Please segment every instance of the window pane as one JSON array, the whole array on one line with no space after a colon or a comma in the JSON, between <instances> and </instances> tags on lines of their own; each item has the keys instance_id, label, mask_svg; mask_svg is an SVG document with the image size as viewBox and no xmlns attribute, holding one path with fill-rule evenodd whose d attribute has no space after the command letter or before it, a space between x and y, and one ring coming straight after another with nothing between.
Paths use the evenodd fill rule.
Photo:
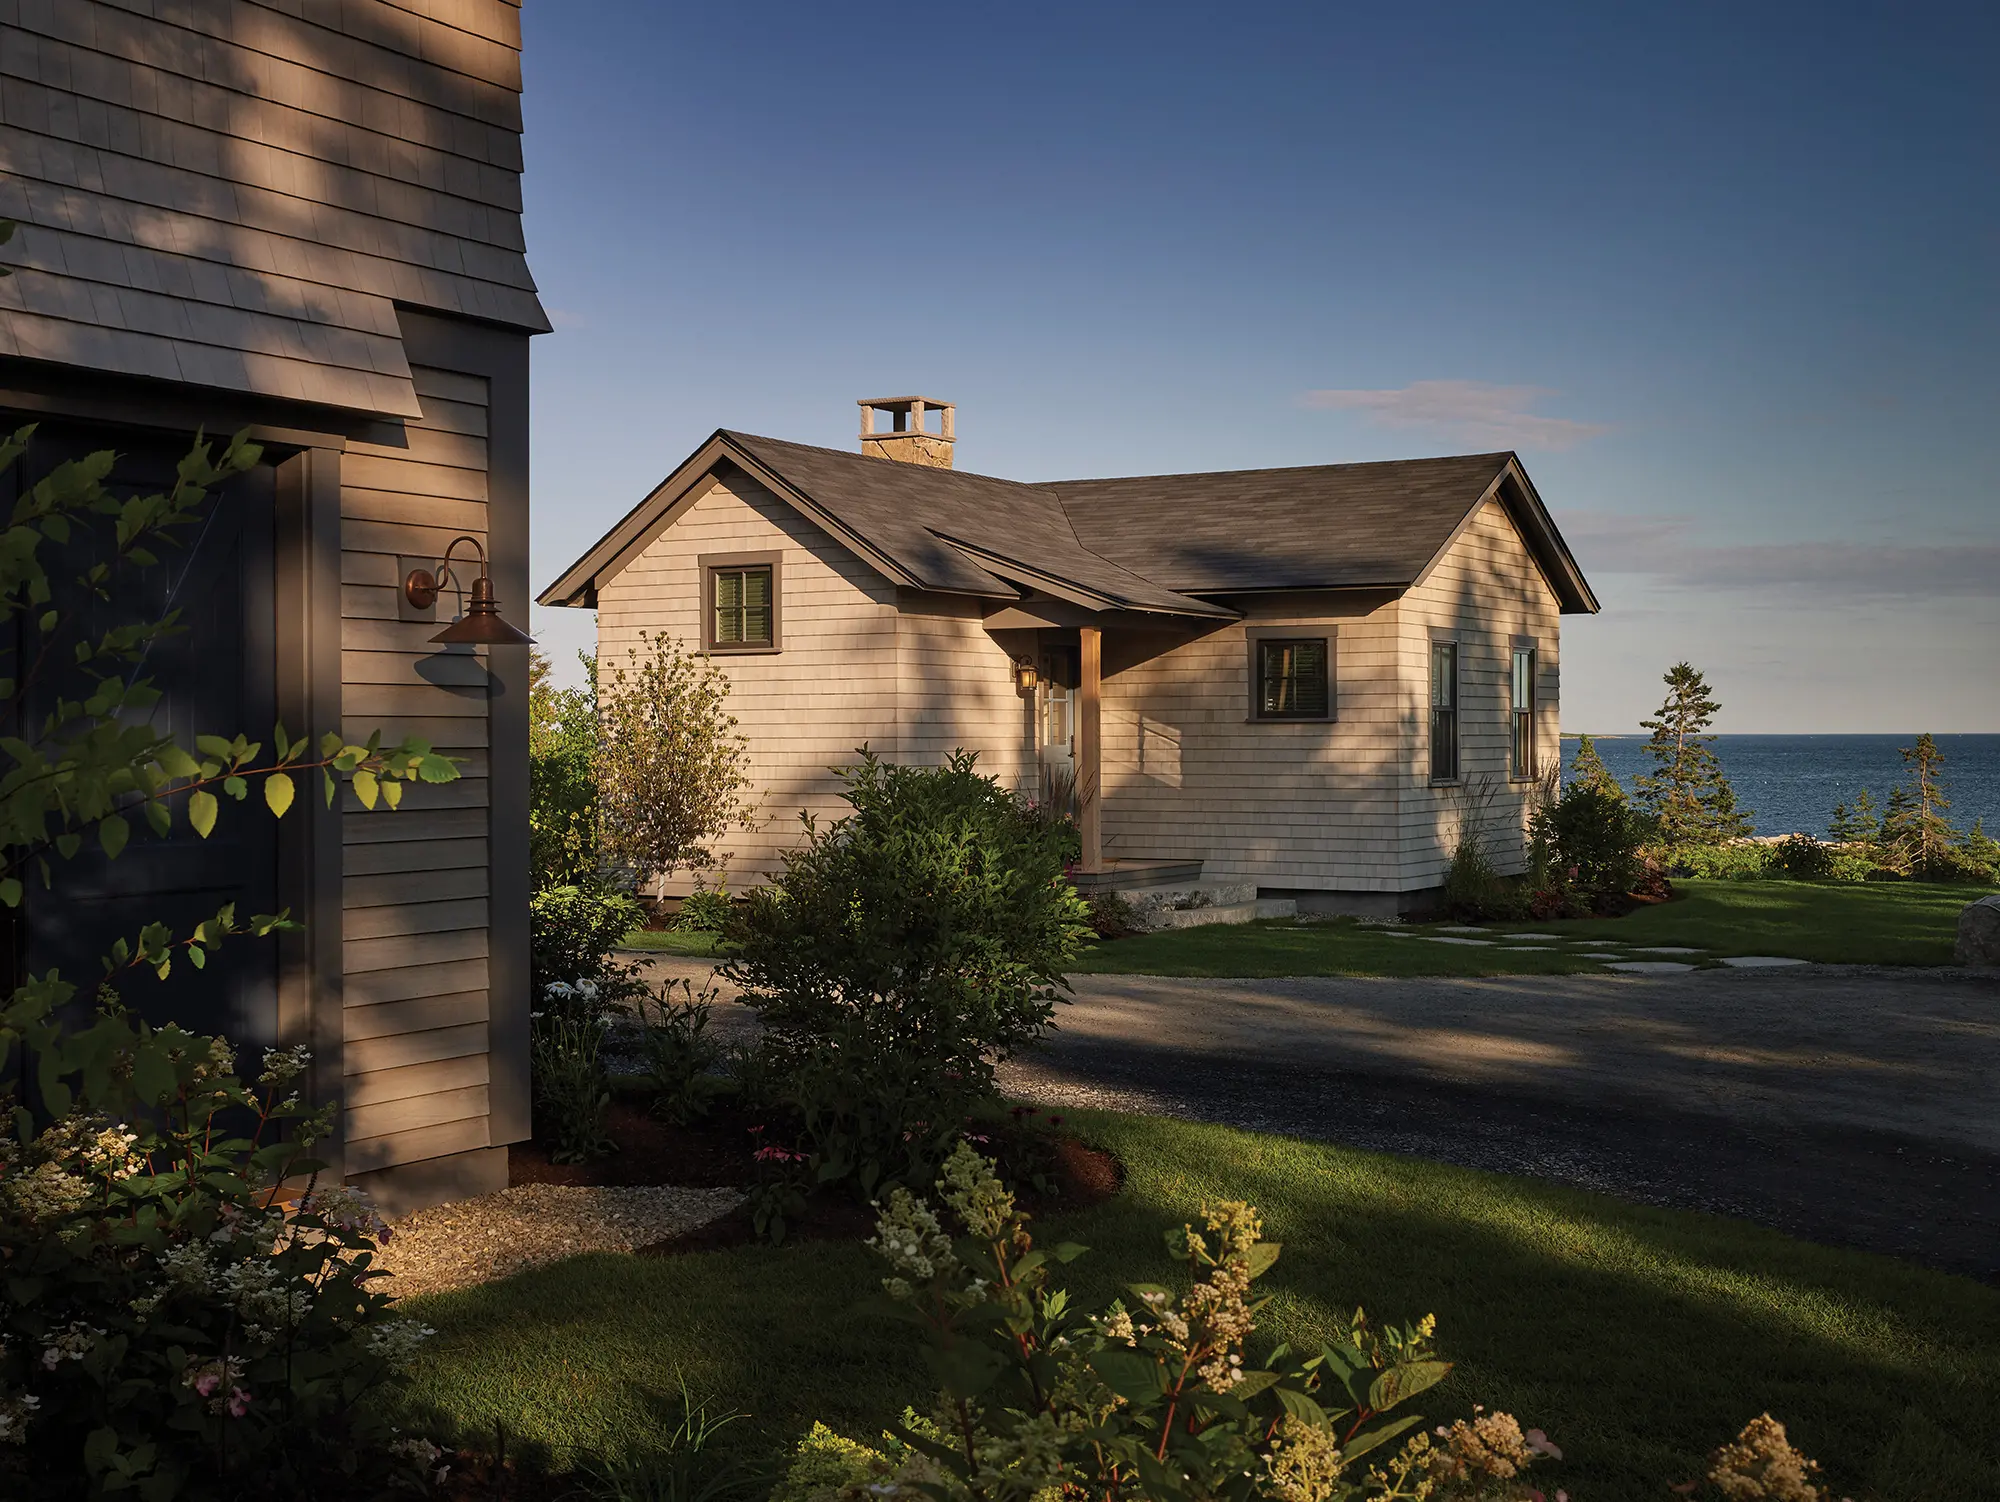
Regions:
<instances>
[{"instance_id":1,"label":"window pane","mask_svg":"<svg viewBox=\"0 0 2000 1502\"><path fill-rule=\"evenodd\" d=\"M716 645L768 645L773 642L774 606L773 574L769 568L717 569L712 575L714 609L713 640Z\"/></svg>"},{"instance_id":2,"label":"window pane","mask_svg":"<svg viewBox=\"0 0 2000 1502\"><path fill-rule=\"evenodd\" d=\"M769 643L771 639L771 612L768 604L748 606L742 613L742 640L747 643Z\"/></svg>"},{"instance_id":3,"label":"window pane","mask_svg":"<svg viewBox=\"0 0 2000 1502\"><path fill-rule=\"evenodd\" d=\"M1259 684L1258 713L1267 718L1324 718L1328 712L1329 690L1326 642L1322 638L1259 642Z\"/></svg>"},{"instance_id":4,"label":"window pane","mask_svg":"<svg viewBox=\"0 0 2000 1502\"><path fill-rule=\"evenodd\" d=\"M1441 707L1433 709L1431 723L1431 777L1436 780L1455 780L1457 773L1456 722L1455 711Z\"/></svg>"},{"instance_id":5,"label":"window pane","mask_svg":"<svg viewBox=\"0 0 2000 1502\"><path fill-rule=\"evenodd\" d=\"M743 600L746 607L768 607L771 602L771 575L768 569L747 570L741 575Z\"/></svg>"},{"instance_id":6,"label":"window pane","mask_svg":"<svg viewBox=\"0 0 2000 1502\"><path fill-rule=\"evenodd\" d=\"M1432 666L1432 705L1442 709L1454 709L1456 704L1455 644L1435 643L1433 647Z\"/></svg>"},{"instance_id":7,"label":"window pane","mask_svg":"<svg viewBox=\"0 0 2000 1502\"><path fill-rule=\"evenodd\" d=\"M742 572L717 570L714 576L715 590L715 604L718 610L732 610L742 607L744 576Z\"/></svg>"}]
</instances>

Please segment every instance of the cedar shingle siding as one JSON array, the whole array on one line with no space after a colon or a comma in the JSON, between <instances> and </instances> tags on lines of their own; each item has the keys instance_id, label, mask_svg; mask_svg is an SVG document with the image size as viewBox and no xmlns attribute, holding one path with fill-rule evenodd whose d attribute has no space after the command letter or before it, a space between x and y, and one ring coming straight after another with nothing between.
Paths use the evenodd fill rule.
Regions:
<instances>
[{"instance_id":1,"label":"cedar shingle siding","mask_svg":"<svg viewBox=\"0 0 2000 1502\"><path fill-rule=\"evenodd\" d=\"M411 787L398 813L364 813L350 796L326 822L288 897L309 920L309 961L287 985L276 1033L315 1047L321 1091L344 1097L343 1162L395 1206L503 1184L506 1143L526 1136L526 650L439 649L428 640L455 607L413 612L398 589L404 573L465 532L488 545L501 607L518 621L527 611L527 337L549 327L526 264L521 216L520 12L502 0L0 0L0 216L20 223L0 286L0 403L9 422L57 412L94 423L115 443L123 421L189 434L247 425L262 439L304 528L298 585L279 592L303 637L280 694L317 728L421 736L462 761L458 783Z\"/></svg>"}]
</instances>

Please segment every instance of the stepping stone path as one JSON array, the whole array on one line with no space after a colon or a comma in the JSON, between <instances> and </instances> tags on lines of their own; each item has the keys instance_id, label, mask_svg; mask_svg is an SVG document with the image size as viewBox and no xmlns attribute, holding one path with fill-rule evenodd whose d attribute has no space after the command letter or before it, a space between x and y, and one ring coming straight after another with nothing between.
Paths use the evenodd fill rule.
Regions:
<instances>
[{"instance_id":1,"label":"stepping stone path","mask_svg":"<svg viewBox=\"0 0 2000 1502\"><path fill-rule=\"evenodd\" d=\"M1494 941L1485 939L1473 939L1443 935L1418 935L1428 941L1445 944L1479 947L1492 947Z\"/></svg>"},{"instance_id":2,"label":"stepping stone path","mask_svg":"<svg viewBox=\"0 0 2000 1502\"><path fill-rule=\"evenodd\" d=\"M1794 958L1770 956L1728 956L1720 958L1720 963L1728 967L1745 968L1783 967L1802 965L1808 962Z\"/></svg>"},{"instance_id":3,"label":"stepping stone path","mask_svg":"<svg viewBox=\"0 0 2000 1502\"><path fill-rule=\"evenodd\" d=\"M1437 932L1459 934L1479 934L1487 931L1477 926L1447 925L1440 925Z\"/></svg>"},{"instance_id":4,"label":"stepping stone path","mask_svg":"<svg viewBox=\"0 0 2000 1502\"><path fill-rule=\"evenodd\" d=\"M1606 968L1614 971L1636 974L1674 974L1692 971L1695 967L1684 963L1668 961L1622 961L1608 964Z\"/></svg>"},{"instance_id":5,"label":"stepping stone path","mask_svg":"<svg viewBox=\"0 0 2000 1502\"><path fill-rule=\"evenodd\" d=\"M1622 952L1588 952L1577 956L1581 958L1604 961L1618 961L1626 958ZM1684 966L1680 968L1692 968Z\"/></svg>"},{"instance_id":6,"label":"stepping stone path","mask_svg":"<svg viewBox=\"0 0 2000 1502\"><path fill-rule=\"evenodd\" d=\"M1549 933L1527 932L1516 932L1505 936L1513 940L1558 940L1561 936Z\"/></svg>"},{"instance_id":7,"label":"stepping stone path","mask_svg":"<svg viewBox=\"0 0 2000 1502\"><path fill-rule=\"evenodd\" d=\"M1648 954L1669 955L1700 955L1706 952L1696 948L1668 946L1638 946L1635 952Z\"/></svg>"}]
</instances>

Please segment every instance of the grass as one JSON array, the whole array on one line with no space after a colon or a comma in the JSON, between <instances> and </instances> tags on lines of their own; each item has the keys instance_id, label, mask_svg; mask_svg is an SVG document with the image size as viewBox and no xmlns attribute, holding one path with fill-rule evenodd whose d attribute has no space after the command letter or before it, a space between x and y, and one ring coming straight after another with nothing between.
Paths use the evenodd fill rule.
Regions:
<instances>
[{"instance_id":1,"label":"grass","mask_svg":"<svg viewBox=\"0 0 2000 1502\"><path fill-rule=\"evenodd\" d=\"M1979 888L1911 883L1833 883L1688 880L1677 882L1674 901L1641 908L1622 918L1491 924L1494 939L1520 932L1553 934L1589 945L1688 947L1710 956L1769 955L1821 962L1927 966L1952 964L1958 912L1984 893ZM1257 977L1352 975L1407 977L1585 973L1602 971L1602 964L1581 958L1583 949L1539 953L1427 943L1348 920L1300 924L1279 920L1247 925L1218 925L1147 934L1097 945L1074 967L1079 974L1128 973L1173 976ZM1404 935L1437 932L1431 924L1398 929Z\"/></svg>"},{"instance_id":2,"label":"grass","mask_svg":"<svg viewBox=\"0 0 2000 1502\"><path fill-rule=\"evenodd\" d=\"M1835 1495L1920 1502L2000 1497L2000 1291L1875 1256L1823 1248L1722 1218L1638 1207L1557 1186L1217 1127L1149 1118L1078 1113L1081 1128L1124 1160L1128 1183L1115 1200L1042 1226L1044 1238L1083 1241L1094 1253L1069 1269L1071 1289L1095 1303L1130 1281L1165 1275L1160 1233L1194 1215L1203 1199L1246 1197L1285 1250L1269 1279L1263 1336L1309 1342L1360 1303L1386 1319L1436 1312L1454 1377L1416 1406L1434 1421L1467 1414L1473 1401L1506 1408L1551 1433L1569 1457L1541 1483L1593 1498L1651 1497L1699 1473L1704 1455L1760 1411L1779 1415L1799 1444L1826 1464ZM752 1416L725 1432L749 1459L774 1467L814 1418L864 1438L929 1388L907 1331L866 1309L882 1270L857 1244L810 1244L647 1259L592 1255L414 1306L439 1333L417 1370L402 1423L476 1442L504 1423L510 1450L541 1451L558 1464L644 1454L678 1418L680 1387Z\"/></svg>"},{"instance_id":3,"label":"grass","mask_svg":"<svg viewBox=\"0 0 2000 1502\"><path fill-rule=\"evenodd\" d=\"M1620 920L1508 925L1578 937L1614 937L1635 945L1683 945L1720 955L1768 954L1822 962L1925 966L1952 964L1958 913L1987 892L1979 887L1898 882L1822 883L1791 881L1684 881L1677 881L1675 901L1641 909Z\"/></svg>"},{"instance_id":4,"label":"grass","mask_svg":"<svg viewBox=\"0 0 2000 1502\"><path fill-rule=\"evenodd\" d=\"M1150 933L1096 944L1072 968L1074 973L1214 977L1259 977L1349 975L1408 977L1602 973L1601 963L1558 951L1509 953L1493 949L1425 942L1408 935L1432 932L1428 926L1392 932L1346 920L1295 923L1290 920L1271 920L1249 924L1215 925Z\"/></svg>"},{"instance_id":5,"label":"grass","mask_svg":"<svg viewBox=\"0 0 2000 1502\"><path fill-rule=\"evenodd\" d=\"M642 930L627 933L623 941L624 948L698 958L713 958L722 956L725 951L719 942L719 934L697 930Z\"/></svg>"}]
</instances>

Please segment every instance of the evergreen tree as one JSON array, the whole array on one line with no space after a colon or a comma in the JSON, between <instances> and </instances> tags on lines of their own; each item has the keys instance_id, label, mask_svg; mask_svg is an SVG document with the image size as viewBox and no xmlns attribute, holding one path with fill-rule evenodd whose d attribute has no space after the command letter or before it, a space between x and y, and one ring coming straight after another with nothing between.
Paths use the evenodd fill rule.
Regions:
<instances>
[{"instance_id":1,"label":"evergreen tree","mask_svg":"<svg viewBox=\"0 0 2000 1502\"><path fill-rule=\"evenodd\" d=\"M1622 787L1604 764L1591 736L1587 734L1580 736L1578 747L1570 769L1570 785L1587 788L1622 802L1625 796Z\"/></svg>"},{"instance_id":2,"label":"evergreen tree","mask_svg":"<svg viewBox=\"0 0 2000 1502\"><path fill-rule=\"evenodd\" d=\"M1710 747L1715 737L1707 732L1719 709L1701 673L1683 661L1663 675L1669 691L1657 718L1640 722L1653 733L1645 749L1654 762L1654 771L1635 779L1639 801L1656 822L1660 842L1669 849L1716 846L1750 835L1754 828L1748 811L1737 808L1734 791Z\"/></svg>"},{"instance_id":3,"label":"evergreen tree","mask_svg":"<svg viewBox=\"0 0 2000 1502\"><path fill-rule=\"evenodd\" d=\"M1930 733L1922 733L1914 746L1900 750L1906 769L1906 783L1892 790L1882 827L1882 838L1890 859L1899 868L1918 876L1949 866L1949 852L1959 836L1945 814L1950 807L1942 778L1943 756Z\"/></svg>"},{"instance_id":4,"label":"evergreen tree","mask_svg":"<svg viewBox=\"0 0 2000 1502\"><path fill-rule=\"evenodd\" d=\"M1969 831L1962 837L1957 848L1960 854L1975 866L1983 867L1995 877L2000 879L2000 842L1987 835L1983 829L1983 818L1975 818Z\"/></svg>"},{"instance_id":5,"label":"evergreen tree","mask_svg":"<svg viewBox=\"0 0 2000 1502\"><path fill-rule=\"evenodd\" d=\"M1846 803L1836 804L1827 830L1833 842L1856 847L1865 852L1872 849L1878 844L1881 834L1881 821L1876 804L1870 792L1864 788L1857 795L1852 805Z\"/></svg>"}]
</instances>

